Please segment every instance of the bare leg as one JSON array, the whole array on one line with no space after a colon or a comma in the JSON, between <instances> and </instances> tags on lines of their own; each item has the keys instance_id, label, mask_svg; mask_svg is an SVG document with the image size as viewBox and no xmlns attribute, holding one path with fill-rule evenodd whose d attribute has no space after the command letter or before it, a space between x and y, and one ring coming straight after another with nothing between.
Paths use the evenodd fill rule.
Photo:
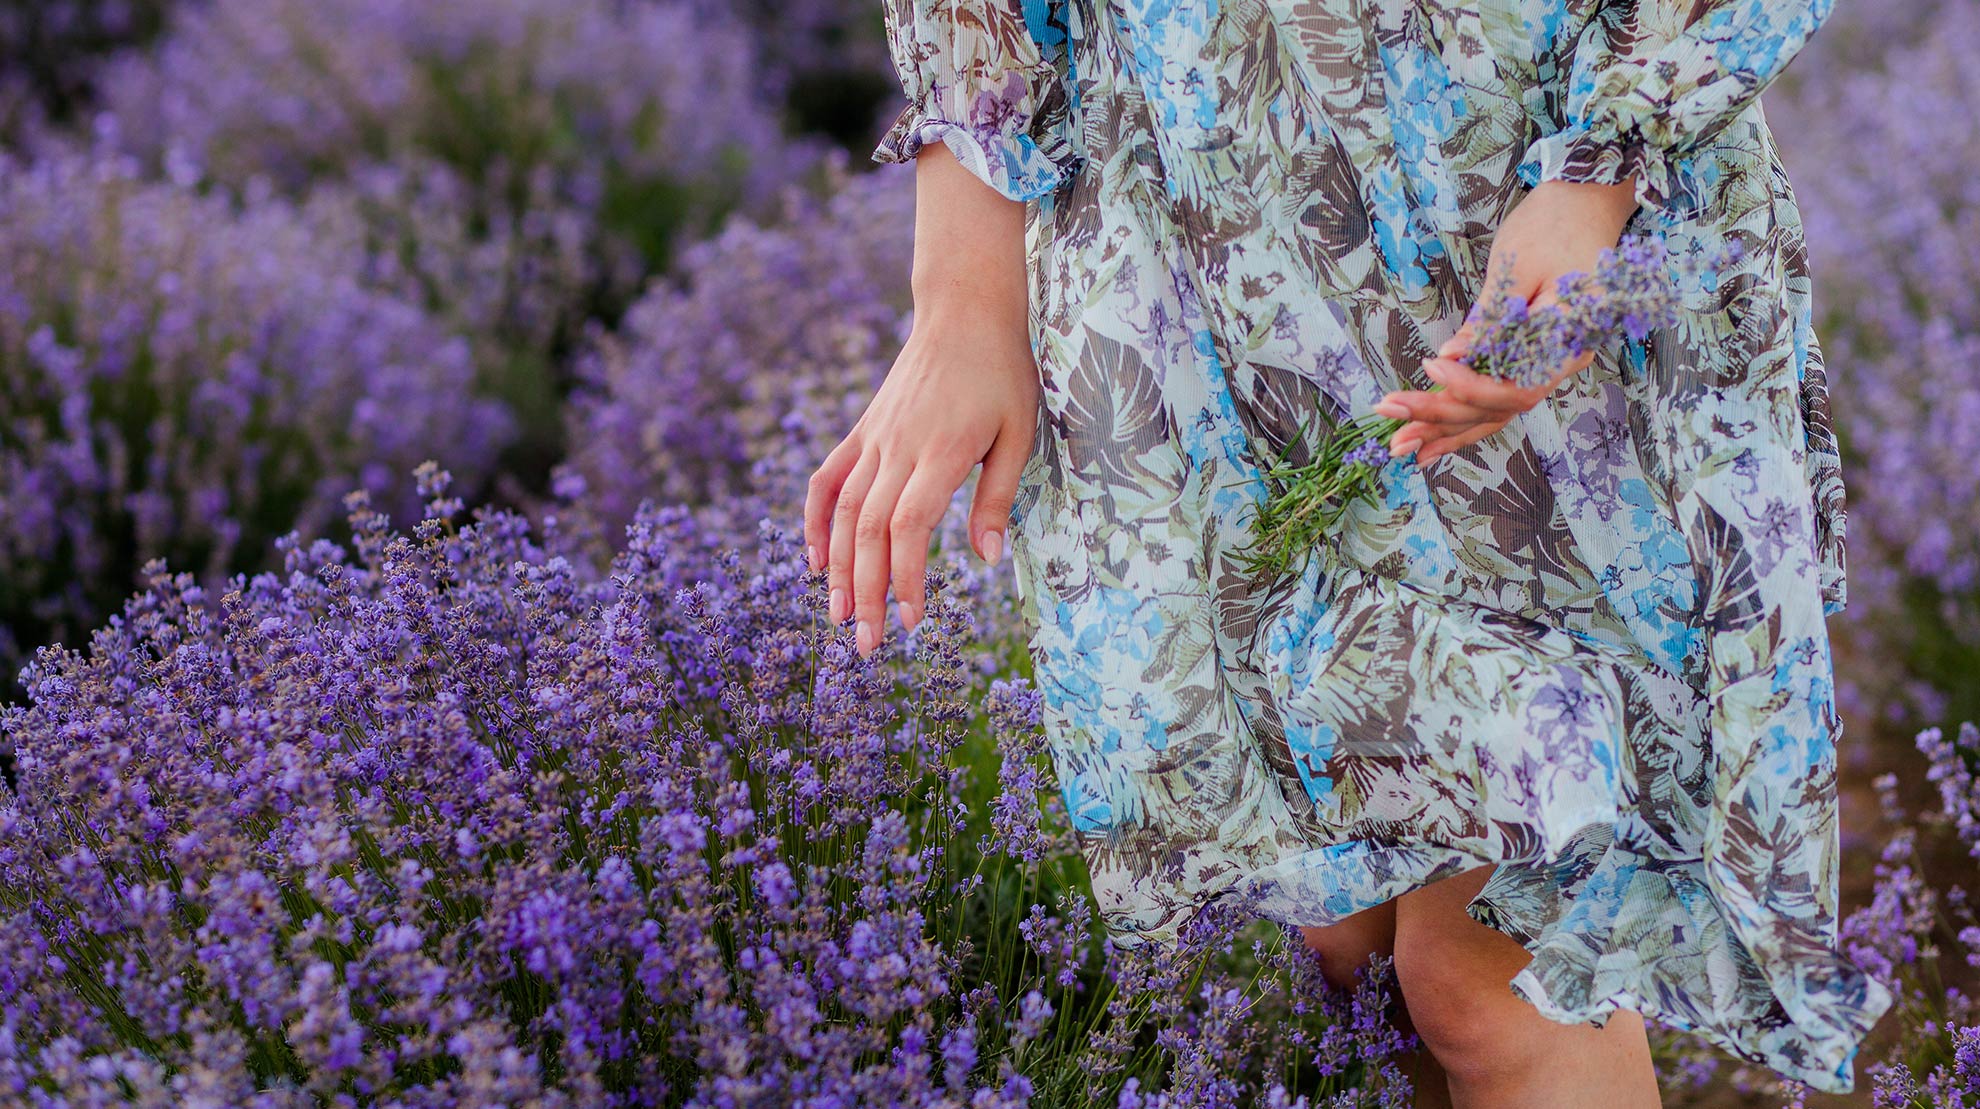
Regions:
<instances>
[{"instance_id":1,"label":"bare leg","mask_svg":"<svg viewBox=\"0 0 1980 1109\"><path fill-rule=\"evenodd\" d=\"M1397 905L1393 899L1348 917L1333 926L1302 928L1307 945L1322 955L1322 974L1336 989L1352 989L1356 984L1356 971L1367 966L1372 954L1394 957ZM1445 1073L1430 1052L1421 1048L1397 1060L1415 1092L1414 1109L1452 1109ZM1405 1031L1413 1032L1405 1008L1399 1022Z\"/></svg>"},{"instance_id":2,"label":"bare leg","mask_svg":"<svg viewBox=\"0 0 1980 1109\"><path fill-rule=\"evenodd\" d=\"M1452 1103L1460 1109L1653 1109L1661 1104L1643 1020L1636 1012L1616 1011L1603 1028L1552 1022L1506 987L1531 958L1517 941L1468 917L1463 908L1492 874L1487 865L1400 896L1395 903L1395 957L1398 977L1414 1028L1447 1074Z\"/></svg>"}]
</instances>

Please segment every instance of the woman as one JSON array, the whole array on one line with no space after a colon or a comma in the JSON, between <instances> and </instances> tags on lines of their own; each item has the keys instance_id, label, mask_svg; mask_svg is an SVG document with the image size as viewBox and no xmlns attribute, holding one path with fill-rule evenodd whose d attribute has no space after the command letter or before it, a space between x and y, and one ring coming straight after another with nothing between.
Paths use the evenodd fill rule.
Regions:
<instances>
[{"instance_id":1,"label":"woman","mask_svg":"<svg viewBox=\"0 0 1980 1109\"><path fill-rule=\"evenodd\" d=\"M904 628L919 620L928 539L952 492L981 463L969 528L983 559L1013 553L1058 774L1107 925L1123 941L1167 939L1205 901L1226 897L1302 933L1340 983L1374 951L1393 955L1406 1013L1443 1075L1419 1083L1432 1104L1623 1108L1658 1103L1641 1018L1651 1015L1823 1090L1848 1090L1856 1045L1891 998L1836 951L1835 713L1824 615L1843 604L1842 497L1797 212L1757 100L1829 9L1817 0L888 0L890 45L910 102L873 157L916 164L915 323L903 353L861 420L813 476L805 523L814 568L828 568L834 620L854 619L861 652L878 646L890 579ZM1682 323L1561 367L1552 387L1520 391L1464 368L1464 312L1505 273L1514 293L1548 300L1557 276L1588 269L1626 230L1662 236L1674 260L1737 245L1738 263L1684 285ZM1393 438L1385 504L1358 508L1297 574L1248 576L1241 563L1264 460L1310 447L1334 420L1374 410L1409 420Z\"/></svg>"}]
</instances>

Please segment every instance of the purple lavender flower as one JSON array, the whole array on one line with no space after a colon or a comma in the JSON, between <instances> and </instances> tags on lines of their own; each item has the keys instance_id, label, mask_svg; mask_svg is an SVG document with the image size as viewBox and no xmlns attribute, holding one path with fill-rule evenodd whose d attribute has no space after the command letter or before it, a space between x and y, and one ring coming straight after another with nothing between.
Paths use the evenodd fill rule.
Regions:
<instances>
[{"instance_id":1,"label":"purple lavender flower","mask_svg":"<svg viewBox=\"0 0 1980 1109\"><path fill-rule=\"evenodd\" d=\"M366 287L361 277L370 257L355 213L323 202L304 210L272 198L235 206L170 184L145 182L128 160L104 151L52 150L30 165L0 152L0 388L10 398L0 453L0 657L12 673L27 650L51 637L76 642L138 584L139 565L157 555L208 577L259 563L273 538L293 528L312 535L337 522L339 497L355 483L388 494L389 477L441 448L471 490L479 485L511 425L498 405L471 398L473 372L467 348L419 310Z\"/></svg>"},{"instance_id":2,"label":"purple lavender flower","mask_svg":"<svg viewBox=\"0 0 1980 1109\"><path fill-rule=\"evenodd\" d=\"M1478 372L1505 379L1526 388L1547 384L1562 365L1620 335L1639 342L1655 329L1673 325L1677 318L1678 300L1672 264L1660 239L1632 236L1601 253L1593 272L1562 275L1556 282L1556 299L1536 309L1508 291L1509 276L1470 312L1475 338L1462 360Z\"/></svg>"},{"instance_id":3,"label":"purple lavender flower","mask_svg":"<svg viewBox=\"0 0 1980 1109\"><path fill-rule=\"evenodd\" d=\"M126 54L106 66L99 84L123 147L160 174L246 193L265 187L298 198L328 190L354 192L381 261L378 281L473 338L482 392L507 400L525 420L525 462L545 468L557 452L561 360L594 318L614 319L683 244L716 230L732 211L770 215L783 188L805 177L823 144L785 138L776 113L757 93L753 37L731 19L698 12L685 0L491 0L485 3L435 3L424 0L216 0L185 6L153 50Z\"/></svg>"},{"instance_id":4,"label":"purple lavender flower","mask_svg":"<svg viewBox=\"0 0 1980 1109\"><path fill-rule=\"evenodd\" d=\"M1980 204L1972 187L1972 169L1980 155L1980 118L1973 113L1980 82L1968 60L1980 44L1980 13L1970 4L1907 0L1848 13L1849 22L1812 40L1813 63L1769 102L1783 157L1794 177L1816 284L1817 329L1830 371L1849 487L1872 492L1851 498L1849 639L1856 667L1855 703L1875 719L1929 720L1980 714L1980 694L1969 679L1980 667L1980 527L1980 477L1971 446L1980 440L1980 253Z\"/></svg>"},{"instance_id":5,"label":"purple lavender flower","mask_svg":"<svg viewBox=\"0 0 1980 1109\"><path fill-rule=\"evenodd\" d=\"M828 199L789 194L782 218L771 225L736 219L721 234L684 252L677 279L657 284L629 311L616 335L601 335L578 359L580 386L567 418L572 463L612 519L625 519L646 496L699 504L760 489L755 467L766 462L782 474L806 473L830 443L815 442L847 430L897 354L909 326L913 183L877 173L846 174L840 162Z\"/></svg>"},{"instance_id":6,"label":"purple lavender flower","mask_svg":"<svg viewBox=\"0 0 1980 1109\"><path fill-rule=\"evenodd\" d=\"M416 476L425 518L399 529L361 491L349 498L351 543L281 539L282 572L235 577L218 593L153 561L143 591L81 651L45 648L25 673L29 701L0 710L0 738L17 746L21 786L0 795L0 981L9 999L0 1081L78 1102L190 1098L245 1105L271 1089L314 1101L350 1096L436 1105L508 1103L1112 1106L1131 1081L1165 1107L1231 1105L1264 1094L1324 1033L1308 964L1283 944L1240 954L1242 919L1228 905L1191 924L1175 949L1121 951L1099 941L1058 811L1038 812L1051 851L1030 863L974 851L992 827L967 768L1036 743L1035 697L1008 682L985 705L986 661L1007 642L974 645L971 607L988 603L946 565L931 574L931 608L916 636L864 660L823 616L822 578L806 573L795 538L766 522L737 549L727 514L646 505L601 561L594 511L573 500L534 523L507 511L464 512L447 474L429 463ZM1025 888L1046 894L1021 915Z\"/></svg>"},{"instance_id":7,"label":"purple lavender flower","mask_svg":"<svg viewBox=\"0 0 1980 1109\"><path fill-rule=\"evenodd\" d=\"M1350 450L1343 458L1343 463L1350 466L1357 465L1380 467L1387 464L1389 460L1388 451L1381 442L1371 439Z\"/></svg>"}]
</instances>

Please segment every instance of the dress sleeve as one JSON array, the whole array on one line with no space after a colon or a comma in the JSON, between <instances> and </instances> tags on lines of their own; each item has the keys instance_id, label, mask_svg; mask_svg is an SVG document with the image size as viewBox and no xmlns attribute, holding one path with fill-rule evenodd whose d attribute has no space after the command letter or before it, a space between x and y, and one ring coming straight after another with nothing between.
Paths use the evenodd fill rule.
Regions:
<instances>
[{"instance_id":1,"label":"dress sleeve","mask_svg":"<svg viewBox=\"0 0 1980 1109\"><path fill-rule=\"evenodd\" d=\"M1053 20L1064 0L883 0L889 50L908 103L871 154L876 162L911 162L924 144L939 139L947 144L962 165L1006 197L1023 202L1051 192L1070 179L1077 161L1069 134L1070 91L1064 68L1068 56L1063 19Z\"/></svg>"},{"instance_id":2,"label":"dress sleeve","mask_svg":"<svg viewBox=\"0 0 1980 1109\"><path fill-rule=\"evenodd\" d=\"M1833 0L1612 0L1589 26L1576 52L1565 103L1566 127L1531 143L1518 169L1529 186L1547 180L1613 183L1633 174L1639 203L1680 219L1698 216L1706 206L1703 184L1693 166L1693 155L1709 144L1759 96L1799 51L1830 12Z\"/></svg>"}]
</instances>

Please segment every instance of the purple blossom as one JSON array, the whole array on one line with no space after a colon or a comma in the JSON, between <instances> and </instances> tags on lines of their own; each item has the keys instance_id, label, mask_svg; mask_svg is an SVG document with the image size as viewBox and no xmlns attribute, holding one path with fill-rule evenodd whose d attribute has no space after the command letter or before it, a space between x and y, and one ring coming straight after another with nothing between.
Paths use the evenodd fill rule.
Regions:
<instances>
[{"instance_id":1,"label":"purple blossom","mask_svg":"<svg viewBox=\"0 0 1980 1109\"><path fill-rule=\"evenodd\" d=\"M325 200L302 208L272 197L237 206L172 184L144 181L128 160L102 150L62 148L26 163L0 152L0 388L10 399L0 445L0 657L11 673L27 650L51 637L77 641L137 585L140 564L157 555L205 576L259 564L273 538L293 529L311 536L338 522L340 497L354 484L388 495L393 477L439 449L470 490L478 488L513 425L498 404L471 398L473 371L467 346L418 309L368 287L362 277L370 256L356 213ZM392 506L411 511L419 502L400 494Z\"/></svg>"},{"instance_id":2,"label":"purple blossom","mask_svg":"<svg viewBox=\"0 0 1980 1109\"><path fill-rule=\"evenodd\" d=\"M770 215L783 188L804 178L823 150L817 140L785 138L776 112L757 94L755 41L745 29L683 0L500 0L436 3L425 0L213 0L184 6L154 49L120 55L101 72L101 100L122 146L159 174L188 182L208 182L242 195L269 188L297 198L329 190L351 192L377 246L378 284L428 308L473 341L483 391L510 401L525 419L530 460L555 457L563 358L594 318L614 319L683 244L715 231L732 211Z\"/></svg>"},{"instance_id":3,"label":"purple blossom","mask_svg":"<svg viewBox=\"0 0 1980 1109\"><path fill-rule=\"evenodd\" d=\"M1509 274L1469 312L1474 337L1462 360L1478 371L1529 388L1549 383L1562 366L1619 335L1640 342L1653 330L1675 324L1679 305L1674 265L1660 239L1633 235L1601 254L1593 272L1566 274L1556 280L1555 299L1535 307L1509 291Z\"/></svg>"},{"instance_id":4,"label":"purple blossom","mask_svg":"<svg viewBox=\"0 0 1980 1109\"><path fill-rule=\"evenodd\" d=\"M1925 721L1980 712L1980 697L1969 679L1980 667L1980 510L1980 468L1974 465L1973 444L1980 441L1980 251L1980 198L1974 192L1972 168L1980 157L1980 77L1968 61L1980 44L1980 12L1972 4L1904 0L1845 12L1847 21L1810 41L1811 58L1768 104L1803 214L1816 289L1817 330L1828 365L1851 499L1850 600L1845 627L1859 664L1843 694L1874 719Z\"/></svg>"},{"instance_id":5,"label":"purple blossom","mask_svg":"<svg viewBox=\"0 0 1980 1109\"><path fill-rule=\"evenodd\" d=\"M594 509L562 502L538 521L486 508L467 516L446 472L427 465L416 476L424 518L402 529L353 493L346 543L281 539L282 571L235 577L219 592L153 561L144 588L83 652L45 647L24 674L29 700L0 712L0 735L17 749L20 785L0 798L0 892L14 913L0 926L0 983L9 999L0 1080L86 1103L170 1087L177 1097L246 1104L268 1089L329 1101L350 1093L428 1105L516 1103L905 1106L1112 1105L1130 1079L1171 1107L1232 1105L1263 1092L1323 1032L1308 967L1281 944L1237 956L1244 920L1226 907L1191 924L1175 949L1119 950L1099 940L1057 810L1039 810L1039 857L978 853L993 829L967 768L993 764L1005 728L1021 752L1036 742L1036 695L1008 680L987 697L987 657L969 609L1008 601L939 565L924 627L865 661L823 616L822 578L806 571L794 537L766 522L736 548L729 512L645 506L601 558ZM1005 876L1049 895L1022 915ZM1095 1027L1095 1040L1051 1034L1057 1028Z\"/></svg>"},{"instance_id":6,"label":"purple blossom","mask_svg":"<svg viewBox=\"0 0 1980 1109\"><path fill-rule=\"evenodd\" d=\"M684 252L676 279L657 284L629 310L617 333L599 336L577 361L580 386L567 418L572 468L582 475L600 507L614 519L627 518L648 495L699 504L759 489L756 467L767 464L783 475L800 475L821 460L833 437L850 427L864 401L885 375L908 331L913 185L885 173L838 174L829 199L787 193L782 219L771 225L735 220L721 234ZM800 491L772 491L793 509L802 504Z\"/></svg>"},{"instance_id":7,"label":"purple blossom","mask_svg":"<svg viewBox=\"0 0 1980 1109\"><path fill-rule=\"evenodd\" d=\"M1380 467L1386 465L1389 460L1389 455L1384 443L1371 439L1351 449L1343 458L1343 463L1350 466L1357 465Z\"/></svg>"}]
</instances>

